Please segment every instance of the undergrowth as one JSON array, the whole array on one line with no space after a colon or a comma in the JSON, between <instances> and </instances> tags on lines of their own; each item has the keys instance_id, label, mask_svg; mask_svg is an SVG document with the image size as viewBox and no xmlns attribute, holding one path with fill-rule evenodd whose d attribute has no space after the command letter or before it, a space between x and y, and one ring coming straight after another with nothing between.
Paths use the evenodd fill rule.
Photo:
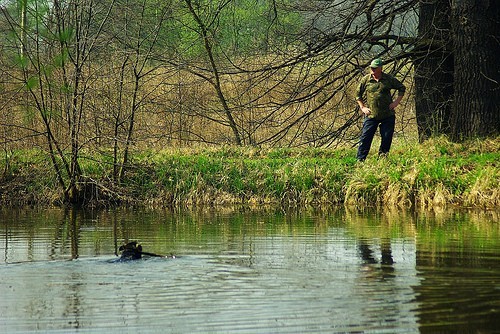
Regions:
<instances>
[{"instance_id":1,"label":"undergrowth","mask_svg":"<svg viewBox=\"0 0 500 334\"><path fill-rule=\"evenodd\" d=\"M479 140L458 144L450 142L444 138L436 138L423 143L404 144L394 147L389 156L378 160L373 152L365 162L359 164L355 158L355 149L293 149L289 148L269 149L250 147L223 147L207 149L167 149L155 152L137 152L133 157L120 184L111 182L112 164L103 163L103 158L95 156L80 160L85 180L103 184L117 196L117 202L126 205L170 206L175 205L278 204L283 206L320 205L341 205L431 208L454 205L469 207L496 208L500 206L499 180L500 139ZM49 159L40 151L14 152L0 161L3 172L0 184L0 199L3 204L44 204L57 203L61 192L51 169Z\"/></svg>"}]
</instances>

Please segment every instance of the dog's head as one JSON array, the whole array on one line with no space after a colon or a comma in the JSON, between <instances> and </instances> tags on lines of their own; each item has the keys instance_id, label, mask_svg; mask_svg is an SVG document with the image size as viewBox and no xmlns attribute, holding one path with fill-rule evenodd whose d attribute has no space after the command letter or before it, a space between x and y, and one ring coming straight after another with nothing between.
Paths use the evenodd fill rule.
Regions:
<instances>
[{"instance_id":1,"label":"dog's head","mask_svg":"<svg viewBox=\"0 0 500 334\"><path fill-rule=\"evenodd\" d=\"M142 250L142 246L141 245L136 242L138 241L133 241L121 246L120 245L119 251L130 250Z\"/></svg>"},{"instance_id":2,"label":"dog's head","mask_svg":"<svg viewBox=\"0 0 500 334\"><path fill-rule=\"evenodd\" d=\"M121 257L125 259L140 259L142 255L142 246L135 241L133 241L119 247L119 251L122 252Z\"/></svg>"}]
</instances>

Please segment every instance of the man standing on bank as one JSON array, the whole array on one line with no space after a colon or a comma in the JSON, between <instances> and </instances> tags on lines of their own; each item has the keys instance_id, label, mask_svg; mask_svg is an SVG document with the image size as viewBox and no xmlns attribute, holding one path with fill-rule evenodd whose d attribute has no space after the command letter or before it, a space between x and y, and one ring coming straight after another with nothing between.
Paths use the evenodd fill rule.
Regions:
<instances>
[{"instance_id":1,"label":"man standing on bank","mask_svg":"<svg viewBox=\"0 0 500 334\"><path fill-rule=\"evenodd\" d=\"M361 110L365 116L363 127L357 154L358 161L364 161L369 153L373 138L376 132L378 127L380 128L381 142L379 150L379 156L385 156L389 151L391 146L395 125L395 114L394 109L398 106L401 101L406 89L404 85L398 80L392 76L383 72L382 69L383 63L381 59L374 59L370 65L370 73L361 80L356 93L357 102ZM398 90L398 97L393 101L391 94L391 89Z\"/></svg>"}]
</instances>

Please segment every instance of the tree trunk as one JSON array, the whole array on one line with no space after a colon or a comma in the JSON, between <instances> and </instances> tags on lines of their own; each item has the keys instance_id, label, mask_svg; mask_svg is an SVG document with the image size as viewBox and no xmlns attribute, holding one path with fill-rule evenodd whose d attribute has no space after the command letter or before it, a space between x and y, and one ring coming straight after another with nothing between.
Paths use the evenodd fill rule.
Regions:
<instances>
[{"instance_id":1,"label":"tree trunk","mask_svg":"<svg viewBox=\"0 0 500 334\"><path fill-rule=\"evenodd\" d=\"M497 1L489 0L454 0L452 6L452 22L455 57L455 66L454 83L455 97L451 120L452 131L451 138L455 140L463 140L469 138L491 136L499 134L500 128L500 68L498 64L498 58L500 54L500 32L499 28L500 16L500 6Z\"/></svg>"},{"instance_id":2,"label":"tree trunk","mask_svg":"<svg viewBox=\"0 0 500 334\"><path fill-rule=\"evenodd\" d=\"M421 2L419 10L419 24L418 28L419 44L415 49L414 61L415 67L415 73L414 77L416 98L415 103L419 140L422 141L438 134L449 133L449 119L451 111L453 92L453 56L451 51L450 26L450 4L446 1L437 0L432 2Z\"/></svg>"},{"instance_id":3,"label":"tree trunk","mask_svg":"<svg viewBox=\"0 0 500 334\"><path fill-rule=\"evenodd\" d=\"M20 9L20 17L21 37L21 43L20 54L22 59L26 56L27 40L27 0L23 0L19 2L21 8Z\"/></svg>"},{"instance_id":4,"label":"tree trunk","mask_svg":"<svg viewBox=\"0 0 500 334\"><path fill-rule=\"evenodd\" d=\"M209 59L211 70L214 77L208 80L214 88L227 118L227 122L233 133L236 145L241 146L242 142L238 127L228 104L222 88L221 80L219 70L217 66L213 52L207 27L195 10L190 0L185 0L189 10L200 29L200 34L203 40L205 50Z\"/></svg>"}]
</instances>

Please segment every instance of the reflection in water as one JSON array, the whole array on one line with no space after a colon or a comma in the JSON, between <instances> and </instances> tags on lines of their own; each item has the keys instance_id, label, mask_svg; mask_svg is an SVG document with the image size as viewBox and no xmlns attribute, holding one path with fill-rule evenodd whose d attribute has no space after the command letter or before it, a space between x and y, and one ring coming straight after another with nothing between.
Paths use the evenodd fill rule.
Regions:
<instances>
[{"instance_id":1,"label":"reflection in water","mask_svg":"<svg viewBox=\"0 0 500 334\"><path fill-rule=\"evenodd\" d=\"M368 297L367 307L363 307L363 317L373 319L377 319L383 323L384 327L391 328L391 324L396 323L411 323L417 319L408 316L409 310L401 306L401 302L408 299L409 286L407 281L401 280L396 269L393 265L394 264L391 247L391 242L388 238L383 238L380 243L364 238L357 239L359 253L361 260L361 267L360 284L363 285L373 286L372 292ZM384 300L392 300L393 302L386 303L382 309L379 303ZM380 251L380 257L377 255ZM373 251L377 248L377 252Z\"/></svg>"},{"instance_id":2,"label":"reflection in water","mask_svg":"<svg viewBox=\"0 0 500 334\"><path fill-rule=\"evenodd\" d=\"M392 266L394 262L393 260L390 239L384 238L381 242L381 264L383 265ZM360 251L361 257L365 263L372 264L379 263L374 257L373 252L367 242L367 240L361 239L358 241L359 245L358 246Z\"/></svg>"},{"instance_id":3,"label":"reflection in water","mask_svg":"<svg viewBox=\"0 0 500 334\"><path fill-rule=\"evenodd\" d=\"M417 301L423 305L419 312L419 320L421 327L421 332L430 333L447 331L458 333L498 333L500 326L500 249L498 241L498 224L488 225L482 230L476 224L466 224L462 221L454 219L442 222L439 226L431 227L428 223L422 224L423 233L417 246L416 256L418 275L421 279L421 284L414 287ZM433 239L439 239L441 242L429 242Z\"/></svg>"},{"instance_id":4,"label":"reflection in water","mask_svg":"<svg viewBox=\"0 0 500 334\"><path fill-rule=\"evenodd\" d=\"M66 307L63 313L63 317L68 320L68 326L76 329L80 328L80 321L81 299L85 297L82 294L82 282L84 281L84 277L79 273L71 273L67 279L67 281L72 283L68 283L68 288L71 298L65 298Z\"/></svg>"},{"instance_id":5,"label":"reflection in water","mask_svg":"<svg viewBox=\"0 0 500 334\"><path fill-rule=\"evenodd\" d=\"M376 259L372 249L368 243L368 240L364 239L358 239L358 246L360 253L361 258L363 261L363 270L368 273L371 273L372 277L376 277L383 280L393 278L394 276L394 266L393 268L394 261L393 259L390 240L386 238L382 238L380 245L380 249L381 257L379 268L373 265L378 264L378 260Z\"/></svg>"},{"instance_id":6,"label":"reflection in water","mask_svg":"<svg viewBox=\"0 0 500 334\"><path fill-rule=\"evenodd\" d=\"M449 221L414 215L347 212L343 211L257 212L242 209L238 211L201 211L191 212L161 211L141 212L116 210L89 212L72 210L16 211L0 211L0 328L6 332L40 331L47 332L106 331L116 333L125 331L186 333L227 332L382 332L386 333L448 331L492 332L498 327L500 291L499 233L497 220L486 217L479 220L467 215L452 215ZM116 256L118 246L133 240L140 241L147 251L163 254L180 254L178 259L152 258L124 263L110 263Z\"/></svg>"}]
</instances>

